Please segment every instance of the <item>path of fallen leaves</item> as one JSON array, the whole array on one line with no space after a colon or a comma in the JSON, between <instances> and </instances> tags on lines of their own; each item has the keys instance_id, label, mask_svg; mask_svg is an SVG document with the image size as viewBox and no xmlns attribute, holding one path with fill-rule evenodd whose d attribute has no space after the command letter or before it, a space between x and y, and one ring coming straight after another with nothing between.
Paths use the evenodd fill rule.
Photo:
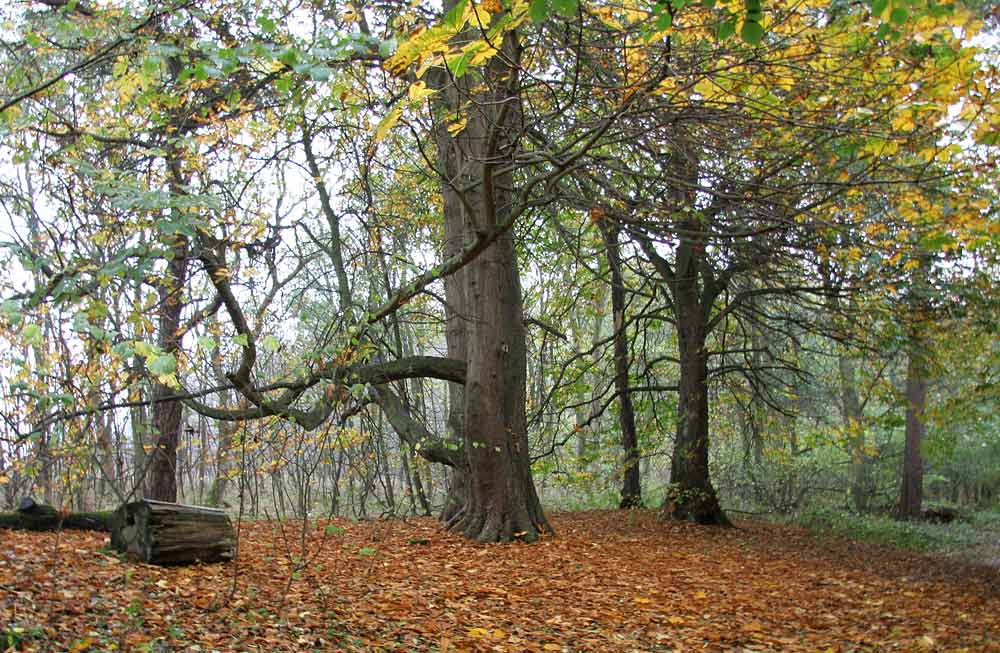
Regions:
<instances>
[{"instance_id":1,"label":"path of fallen leaves","mask_svg":"<svg viewBox=\"0 0 1000 653\"><path fill-rule=\"evenodd\" d=\"M243 523L238 563L170 568L126 562L102 548L107 538L95 533L36 534L0 530L0 649L50 651L340 651L1000 651L1000 578L997 571L881 548L816 538L792 527L743 522L733 531L659 522L654 513L606 512L556 514L552 520L559 534L532 545L480 546L444 532L430 519L352 524L338 521L344 532L311 523L304 551L299 538L301 524Z\"/></svg>"}]
</instances>

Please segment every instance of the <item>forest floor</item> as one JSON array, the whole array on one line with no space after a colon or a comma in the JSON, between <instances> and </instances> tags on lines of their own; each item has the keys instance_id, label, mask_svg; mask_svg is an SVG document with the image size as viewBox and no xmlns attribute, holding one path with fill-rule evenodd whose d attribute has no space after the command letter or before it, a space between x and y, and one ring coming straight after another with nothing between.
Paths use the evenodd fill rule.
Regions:
<instances>
[{"instance_id":1,"label":"forest floor","mask_svg":"<svg viewBox=\"0 0 1000 653\"><path fill-rule=\"evenodd\" d=\"M476 545L441 530L434 520L335 522L344 530L310 522L303 540L301 524L264 522L242 523L237 563L165 568L125 561L105 547L107 535L83 532L29 533L0 530L0 650L33 651L269 651L903 651L1000 651L1000 571L994 568L810 534L802 528L758 522L739 522L736 529L724 530L661 522L653 512L595 511L552 515L557 534L530 545Z\"/></svg>"}]
</instances>

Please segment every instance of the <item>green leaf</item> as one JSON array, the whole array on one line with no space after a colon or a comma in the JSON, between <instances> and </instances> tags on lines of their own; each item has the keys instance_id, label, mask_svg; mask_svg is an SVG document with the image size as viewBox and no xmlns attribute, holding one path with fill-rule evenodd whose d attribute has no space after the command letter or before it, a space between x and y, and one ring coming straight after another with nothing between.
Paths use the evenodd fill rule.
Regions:
<instances>
[{"instance_id":1,"label":"green leaf","mask_svg":"<svg viewBox=\"0 0 1000 653\"><path fill-rule=\"evenodd\" d=\"M173 374L176 370L176 361L173 355L169 354L161 354L154 359L148 364L148 368L151 373L158 377Z\"/></svg>"},{"instance_id":2,"label":"green leaf","mask_svg":"<svg viewBox=\"0 0 1000 653\"><path fill-rule=\"evenodd\" d=\"M578 10L578 0L551 0L551 3L556 13L565 17L571 17L575 16Z\"/></svg>"},{"instance_id":3,"label":"green leaf","mask_svg":"<svg viewBox=\"0 0 1000 653\"><path fill-rule=\"evenodd\" d=\"M873 0L872 5L872 14L875 16L880 16L885 10L888 6L889 0Z\"/></svg>"},{"instance_id":4,"label":"green leaf","mask_svg":"<svg viewBox=\"0 0 1000 653\"><path fill-rule=\"evenodd\" d=\"M261 15L256 18L256 22L261 28L265 33L271 33L275 31L276 27L275 22L269 17L265 15Z\"/></svg>"},{"instance_id":5,"label":"green leaf","mask_svg":"<svg viewBox=\"0 0 1000 653\"><path fill-rule=\"evenodd\" d=\"M449 58L446 62L446 66L455 78L460 78L467 72L469 63L475 54L472 52L465 52L461 56Z\"/></svg>"},{"instance_id":6,"label":"green leaf","mask_svg":"<svg viewBox=\"0 0 1000 653\"><path fill-rule=\"evenodd\" d=\"M208 336L200 336L197 340L198 348L208 352L212 351L217 348L218 345L215 339Z\"/></svg>"},{"instance_id":7,"label":"green leaf","mask_svg":"<svg viewBox=\"0 0 1000 653\"><path fill-rule=\"evenodd\" d=\"M463 20L468 0L460 0L446 15L443 20L443 24L454 29L460 29L463 25Z\"/></svg>"},{"instance_id":8,"label":"green leaf","mask_svg":"<svg viewBox=\"0 0 1000 653\"><path fill-rule=\"evenodd\" d=\"M396 50L398 46L398 39L392 38L380 42L378 51L380 56L384 58L390 57Z\"/></svg>"},{"instance_id":9,"label":"green leaf","mask_svg":"<svg viewBox=\"0 0 1000 653\"><path fill-rule=\"evenodd\" d=\"M988 146L993 146L1000 145L1000 130L990 130L988 129L976 134L975 141L980 144Z\"/></svg>"},{"instance_id":10,"label":"green leaf","mask_svg":"<svg viewBox=\"0 0 1000 653\"><path fill-rule=\"evenodd\" d=\"M268 335L263 338L262 345L265 350L272 352L276 351L280 348L281 344L280 340L276 337L272 335Z\"/></svg>"},{"instance_id":11,"label":"green leaf","mask_svg":"<svg viewBox=\"0 0 1000 653\"><path fill-rule=\"evenodd\" d=\"M529 15L533 23L540 23L547 19L550 11L549 0L532 0L532 1L529 7Z\"/></svg>"},{"instance_id":12,"label":"green leaf","mask_svg":"<svg viewBox=\"0 0 1000 653\"><path fill-rule=\"evenodd\" d=\"M750 20L746 20L741 31L741 37L743 41L752 45L756 45L760 43L764 35L764 31L760 23Z\"/></svg>"},{"instance_id":13,"label":"green leaf","mask_svg":"<svg viewBox=\"0 0 1000 653\"><path fill-rule=\"evenodd\" d=\"M341 536L345 534L345 529L339 526L332 524L330 524L325 527L325 534L329 536Z\"/></svg>"},{"instance_id":14,"label":"green leaf","mask_svg":"<svg viewBox=\"0 0 1000 653\"><path fill-rule=\"evenodd\" d=\"M309 67L309 76L315 81L325 82L330 79L332 71L329 67L322 65L318 65Z\"/></svg>"},{"instance_id":15,"label":"green leaf","mask_svg":"<svg viewBox=\"0 0 1000 653\"><path fill-rule=\"evenodd\" d=\"M14 300L5 300L0 305L0 313L9 324L16 325L20 323L22 316L19 305Z\"/></svg>"},{"instance_id":16,"label":"green leaf","mask_svg":"<svg viewBox=\"0 0 1000 653\"><path fill-rule=\"evenodd\" d=\"M245 347L249 347L249 340L247 334L239 334L233 338L233 342L241 346Z\"/></svg>"},{"instance_id":17,"label":"green leaf","mask_svg":"<svg viewBox=\"0 0 1000 653\"><path fill-rule=\"evenodd\" d=\"M373 548L369 547L362 547L358 552L359 556L369 557L373 556L377 554L377 550Z\"/></svg>"},{"instance_id":18,"label":"green leaf","mask_svg":"<svg viewBox=\"0 0 1000 653\"><path fill-rule=\"evenodd\" d=\"M725 40L735 33L735 21L731 18L720 23L717 27L716 32L716 36L718 40L723 41Z\"/></svg>"},{"instance_id":19,"label":"green leaf","mask_svg":"<svg viewBox=\"0 0 1000 653\"><path fill-rule=\"evenodd\" d=\"M42 331L40 326L36 324L30 324L25 326L22 332L22 336L25 342L28 344L36 347L41 345L43 341Z\"/></svg>"},{"instance_id":20,"label":"green leaf","mask_svg":"<svg viewBox=\"0 0 1000 653\"><path fill-rule=\"evenodd\" d=\"M895 7L890 14L890 21L897 26L901 26L905 25L908 15L908 13L906 9L902 7Z\"/></svg>"}]
</instances>

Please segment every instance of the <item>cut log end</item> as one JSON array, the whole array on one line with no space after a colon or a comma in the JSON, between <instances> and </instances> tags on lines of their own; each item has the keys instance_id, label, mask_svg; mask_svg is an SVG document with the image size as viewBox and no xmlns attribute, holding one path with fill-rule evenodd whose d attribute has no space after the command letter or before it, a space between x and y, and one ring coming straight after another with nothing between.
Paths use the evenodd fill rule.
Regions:
<instances>
[{"instance_id":1,"label":"cut log end","mask_svg":"<svg viewBox=\"0 0 1000 653\"><path fill-rule=\"evenodd\" d=\"M162 502L147 499L123 505L116 511L111 540L113 545L118 551L132 555L145 562L162 565L218 562L232 560L235 554L235 536L231 522L227 514L219 509Z\"/></svg>"}]
</instances>

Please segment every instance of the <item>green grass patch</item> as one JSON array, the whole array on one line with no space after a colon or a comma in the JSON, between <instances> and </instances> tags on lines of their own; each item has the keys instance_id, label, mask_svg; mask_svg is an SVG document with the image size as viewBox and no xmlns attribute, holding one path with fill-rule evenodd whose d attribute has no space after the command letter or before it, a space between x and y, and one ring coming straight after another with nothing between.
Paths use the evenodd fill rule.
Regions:
<instances>
[{"instance_id":1,"label":"green grass patch","mask_svg":"<svg viewBox=\"0 0 1000 653\"><path fill-rule=\"evenodd\" d=\"M921 551L933 550L937 542L916 522L901 522L885 517L862 515L830 510L821 510L804 513L796 521L816 534L842 537L854 540Z\"/></svg>"},{"instance_id":2,"label":"green grass patch","mask_svg":"<svg viewBox=\"0 0 1000 653\"><path fill-rule=\"evenodd\" d=\"M974 513L948 524L913 521L901 521L883 516L862 515L841 511L825 509L807 512L792 520L818 534L842 537L854 540L918 551L960 554L974 549L995 538L1000 527L1000 516L995 513Z\"/></svg>"}]
</instances>

